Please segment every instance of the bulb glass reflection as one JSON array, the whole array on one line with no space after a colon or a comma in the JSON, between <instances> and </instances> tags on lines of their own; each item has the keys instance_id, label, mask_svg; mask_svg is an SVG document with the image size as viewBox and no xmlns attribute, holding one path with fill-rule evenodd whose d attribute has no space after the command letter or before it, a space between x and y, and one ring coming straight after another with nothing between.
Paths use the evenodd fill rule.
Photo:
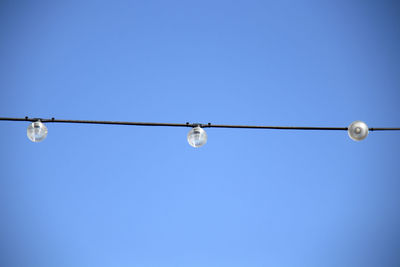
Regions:
<instances>
[{"instance_id":1,"label":"bulb glass reflection","mask_svg":"<svg viewBox=\"0 0 400 267\"><path fill-rule=\"evenodd\" d=\"M348 134L351 139L355 141L359 141L363 140L368 136L369 130L367 124L361 121L355 121L351 123L348 128Z\"/></svg>"},{"instance_id":2,"label":"bulb glass reflection","mask_svg":"<svg viewBox=\"0 0 400 267\"><path fill-rule=\"evenodd\" d=\"M207 141L207 134L206 134L205 130L198 126L190 130L190 131L187 136L188 143L193 147L195 147L195 148L203 146Z\"/></svg>"},{"instance_id":3,"label":"bulb glass reflection","mask_svg":"<svg viewBox=\"0 0 400 267\"><path fill-rule=\"evenodd\" d=\"M27 137L33 142L40 142L44 140L47 136L48 131L46 126L41 122L39 121L35 121L37 122L33 122L28 126L27 131Z\"/></svg>"}]
</instances>

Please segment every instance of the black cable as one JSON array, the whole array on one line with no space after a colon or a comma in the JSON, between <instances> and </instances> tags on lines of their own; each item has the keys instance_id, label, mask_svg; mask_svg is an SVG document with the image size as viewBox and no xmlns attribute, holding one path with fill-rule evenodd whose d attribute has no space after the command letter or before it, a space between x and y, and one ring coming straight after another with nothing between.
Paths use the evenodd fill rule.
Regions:
<instances>
[{"instance_id":1,"label":"black cable","mask_svg":"<svg viewBox=\"0 0 400 267\"><path fill-rule=\"evenodd\" d=\"M23 118L10 118L0 117L0 121L25 121L34 122L39 120L44 123L70 123L93 124L125 125L142 126L158 126L181 127L194 127L199 126L203 128L231 128L254 129L268 129L291 130L342 130L347 131L349 127L314 127L292 126L262 126L240 125L225 125L215 124L207 123L209 124L189 123L164 123L142 122L135 122L113 121L106 121L84 120L67 120L51 118L52 119L35 118L31 118L27 117ZM400 130L400 128L369 128L369 131L385 131Z\"/></svg>"}]
</instances>

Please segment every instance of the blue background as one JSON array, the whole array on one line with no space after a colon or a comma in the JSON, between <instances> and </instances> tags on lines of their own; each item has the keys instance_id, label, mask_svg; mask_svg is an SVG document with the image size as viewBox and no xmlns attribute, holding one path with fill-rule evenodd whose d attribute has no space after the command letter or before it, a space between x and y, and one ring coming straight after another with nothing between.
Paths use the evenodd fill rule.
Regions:
<instances>
[{"instance_id":1,"label":"blue background","mask_svg":"<svg viewBox=\"0 0 400 267\"><path fill-rule=\"evenodd\" d=\"M344 131L330 132L223 129L207 129L209 142L199 150L189 147L186 138L188 128L47 124L49 132L47 139L41 143L32 143L26 137L27 122L1 122L0 221L0 266L60 267L67 266L183 266L188 267L329 266L400 266L400 181L399 176L400 136L398 132L373 132L362 142L353 142ZM5 117L29 117L183 123L190 122L225 124L328 126L347 127L353 120L363 120L371 127L399 127L400 41L400 7L397 1L35 1L3 1L0 5L0 116Z\"/></svg>"}]
</instances>

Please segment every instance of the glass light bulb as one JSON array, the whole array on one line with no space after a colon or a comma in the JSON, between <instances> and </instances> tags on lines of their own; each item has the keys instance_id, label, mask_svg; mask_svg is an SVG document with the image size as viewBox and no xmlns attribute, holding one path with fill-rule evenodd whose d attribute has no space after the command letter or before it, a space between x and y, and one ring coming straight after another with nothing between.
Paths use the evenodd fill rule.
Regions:
<instances>
[{"instance_id":1,"label":"glass light bulb","mask_svg":"<svg viewBox=\"0 0 400 267\"><path fill-rule=\"evenodd\" d=\"M27 135L29 139L33 142L39 142L44 140L47 136L48 131L46 126L40 121L35 121L37 122L33 122L28 126L27 131Z\"/></svg>"},{"instance_id":2,"label":"glass light bulb","mask_svg":"<svg viewBox=\"0 0 400 267\"><path fill-rule=\"evenodd\" d=\"M203 146L207 141L207 135L205 131L205 130L198 126L190 130L187 136L188 143L193 147L195 147L195 148Z\"/></svg>"},{"instance_id":3,"label":"glass light bulb","mask_svg":"<svg viewBox=\"0 0 400 267\"><path fill-rule=\"evenodd\" d=\"M368 136L369 130L367 124L361 121L355 121L351 123L348 128L348 134L351 139L355 141L360 141L364 139Z\"/></svg>"}]
</instances>

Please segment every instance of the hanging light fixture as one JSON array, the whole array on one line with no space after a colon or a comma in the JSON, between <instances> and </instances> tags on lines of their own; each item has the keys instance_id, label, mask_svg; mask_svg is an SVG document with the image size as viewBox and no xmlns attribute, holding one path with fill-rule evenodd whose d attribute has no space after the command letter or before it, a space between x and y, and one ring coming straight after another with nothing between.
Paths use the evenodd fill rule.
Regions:
<instances>
[{"instance_id":1,"label":"hanging light fixture","mask_svg":"<svg viewBox=\"0 0 400 267\"><path fill-rule=\"evenodd\" d=\"M355 141L359 141L363 140L368 136L369 130L367 124L361 121L355 121L351 123L348 128L348 134L351 139Z\"/></svg>"},{"instance_id":2,"label":"hanging light fixture","mask_svg":"<svg viewBox=\"0 0 400 267\"><path fill-rule=\"evenodd\" d=\"M28 126L27 131L27 137L33 142L40 142L44 140L47 136L48 132L47 127L39 120L34 122L33 122Z\"/></svg>"},{"instance_id":3,"label":"hanging light fixture","mask_svg":"<svg viewBox=\"0 0 400 267\"><path fill-rule=\"evenodd\" d=\"M199 126L196 126L190 130L187 136L188 143L193 147L197 148L203 146L207 141L207 136L206 131Z\"/></svg>"}]
</instances>

